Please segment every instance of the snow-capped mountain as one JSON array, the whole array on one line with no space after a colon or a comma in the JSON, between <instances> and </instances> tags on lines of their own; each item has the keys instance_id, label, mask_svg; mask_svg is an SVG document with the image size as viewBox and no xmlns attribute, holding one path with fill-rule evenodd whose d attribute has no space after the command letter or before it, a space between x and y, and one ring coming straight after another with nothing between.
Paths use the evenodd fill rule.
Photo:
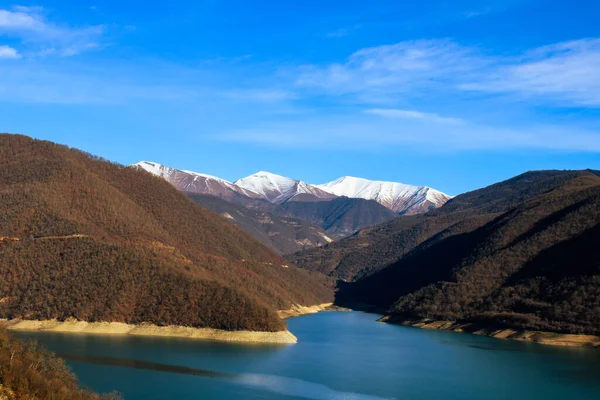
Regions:
<instances>
[{"instance_id":1,"label":"snow-capped mountain","mask_svg":"<svg viewBox=\"0 0 600 400\"><path fill-rule=\"evenodd\" d=\"M264 171L260 171L252 175L235 181L234 184L239 187L258 194L268 201L275 204L280 204L286 201L315 201L336 198L334 194L327 192L307 183Z\"/></svg>"},{"instance_id":2,"label":"snow-capped mountain","mask_svg":"<svg viewBox=\"0 0 600 400\"><path fill-rule=\"evenodd\" d=\"M345 176L331 182L319 185L314 185L301 181L264 171L260 171L247 177L239 179L233 183L218 177L191 171L177 169L149 161L142 161L134 165L155 175L163 178L172 184L178 189L189 193L208 194L252 208L262 207L255 202L264 200L277 205L287 202L309 202L330 200L342 196L376 201L387 208L399 214L419 214L440 207L452 197L426 186L416 186L395 182L373 181L360 178Z\"/></svg>"},{"instance_id":3,"label":"snow-capped mountain","mask_svg":"<svg viewBox=\"0 0 600 400\"><path fill-rule=\"evenodd\" d=\"M171 168L157 163L146 161L142 161L133 165L164 179L180 190L185 192L201 194L208 194L228 200L237 195L241 195L252 198L262 198L262 196L249 190L247 190L221 178L196 172Z\"/></svg>"},{"instance_id":4,"label":"snow-capped mountain","mask_svg":"<svg viewBox=\"0 0 600 400\"><path fill-rule=\"evenodd\" d=\"M434 189L424 186L414 186L396 182L374 181L354 177L346 176L337 179L331 182L315 186L325 191L339 196L343 196L373 200L400 214L415 214L429 211L445 204L451 197Z\"/></svg>"}]
</instances>

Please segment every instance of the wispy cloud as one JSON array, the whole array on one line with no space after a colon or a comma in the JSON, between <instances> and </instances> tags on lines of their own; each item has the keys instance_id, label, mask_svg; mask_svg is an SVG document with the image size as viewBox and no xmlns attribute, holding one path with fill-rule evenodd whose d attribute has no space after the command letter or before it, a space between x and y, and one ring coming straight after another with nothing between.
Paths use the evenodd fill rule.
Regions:
<instances>
[{"instance_id":1,"label":"wispy cloud","mask_svg":"<svg viewBox=\"0 0 600 400\"><path fill-rule=\"evenodd\" d=\"M462 83L460 87L469 90L505 94L515 94L525 98L531 98L556 102L562 105L568 105L600 107L600 39L583 39L579 40L560 43L535 49L516 59L510 59L488 71L485 75L476 76L469 82Z\"/></svg>"},{"instance_id":2,"label":"wispy cloud","mask_svg":"<svg viewBox=\"0 0 600 400\"><path fill-rule=\"evenodd\" d=\"M0 47L0 59L17 59L21 58L21 56L16 49L13 48L9 46L3 45L1 46Z\"/></svg>"},{"instance_id":3,"label":"wispy cloud","mask_svg":"<svg viewBox=\"0 0 600 400\"><path fill-rule=\"evenodd\" d=\"M162 80L154 76L147 76L148 72L139 69L133 74L126 65L91 68L69 60L61 62L57 65L50 65L40 60L24 60L17 63L0 63L0 102L59 104L127 104L145 102L175 102L181 104L199 99L202 92L202 86L183 84L168 77L177 75L182 72L178 69L162 67L157 75L164 76Z\"/></svg>"},{"instance_id":4,"label":"wispy cloud","mask_svg":"<svg viewBox=\"0 0 600 400\"><path fill-rule=\"evenodd\" d=\"M201 66L215 66L217 65L222 66L223 64L227 64L232 65L249 61L254 56L251 54L245 54L240 56L230 57L221 57L221 56L213 58L202 60L200 63Z\"/></svg>"},{"instance_id":5,"label":"wispy cloud","mask_svg":"<svg viewBox=\"0 0 600 400\"><path fill-rule=\"evenodd\" d=\"M472 49L464 48L453 42L444 40L419 40L363 49L354 53L343 63L336 63L325 66L304 66L300 68L300 74L296 81L299 86L324 90L331 94L382 94L405 93L416 88L433 87L450 84L461 75L468 74L479 68L487 61L476 55Z\"/></svg>"},{"instance_id":6,"label":"wispy cloud","mask_svg":"<svg viewBox=\"0 0 600 400\"><path fill-rule=\"evenodd\" d=\"M44 56L51 55L70 56L99 47L101 38L105 29L102 25L79 27L60 25L48 21L42 7L30 7L16 6L11 9L0 9L0 35L15 37L21 40L22 46L26 48L29 56Z\"/></svg>"},{"instance_id":7,"label":"wispy cloud","mask_svg":"<svg viewBox=\"0 0 600 400\"><path fill-rule=\"evenodd\" d=\"M468 11L463 13L464 18L473 18L481 16L492 13L493 9L490 7L489 7L481 9Z\"/></svg>"},{"instance_id":8,"label":"wispy cloud","mask_svg":"<svg viewBox=\"0 0 600 400\"><path fill-rule=\"evenodd\" d=\"M449 40L428 40L401 42L396 44L363 49L353 53L344 63L335 63L323 66L309 65L300 67L296 83L300 87L324 92L330 95L354 95L362 101L372 99L396 100L400 96L421 96L424 90L433 93L443 91L448 93L482 92L491 95L516 95L518 99L531 99L557 106L583 106L600 107L600 39L592 38L554 44L534 49L520 55L499 57L488 55L474 48L465 47Z\"/></svg>"},{"instance_id":9,"label":"wispy cloud","mask_svg":"<svg viewBox=\"0 0 600 400\"><path fill-rule=\"evenodd\" d=\"M516 127L497 127L472 123L463 120L460 124L435 125L420 119L405 120L381 119L367 119L356 117L339 119L333 118L307 119L267 125L263 127L223 132L215 136L216 140L246 143L272 147L328 149L328 148L361 150L374 149L418 149L437 152L476 150L537 149L600 152L600 136L595 132L567 126L555 126L535 125Z\"/></svg>"},{"instance_id":10,"label":"wispy cloud","mask_svg":"<svg viewBox=\"0 0 600 400\"><path fill-rule=\"evenodd\" d=\"M10 36L10 41L0 47L0 58L23 58L18 62L0 62L0 101L64 104L116 104L135 105L148 102L169 102L184 114L183 108L215 110L215 120L224 127L213 130L215 139L277 147L377 149L412 148L446 151L480 149L553 149L600 152L600 134L584 124L551 123L551 119L542 125L532 118L513 121L502 112L491 119L479 115L478 110L489 109L504 101L524 107L541 104L559 107L600 107L600 39L585 39L554 44L511 55L493 55L485 50L462 45L450 39L408 41L361 49L334 63L299 65L264 64L249 55L196 62L194 67L169 64L167 68L155 59L126 62L94 57L94 63L86 64L87 58L60 59L40 56L76 54L102 45L105 31L102 26L82 27L58 22L42 8L15 7L0 11L0 36ZM354 27L332 31L330 37L343 37Z\"/></svg>"},{"instance_id":11,"label":"wispy cloud","mask_svg":"<svg viewBox=\"0 0 600 400\"><path fill-rule=\"evenodd\" d=\"M273 89L237 89L222 92L221 95L224 97L235 100L245 101L268 102L276 102L294 99L296 95L289 91Z\"/></svg>"},{"instance_id":12,"label":"wispy cloud","mask_svg":"<svg viewBox=\"0 0 600 400\"><path fill-rule=\"evenodd\" d=\"M422 121L427 122L432 122L440 124L460 124L464 122L461 118L444 117L437 115L439 114L422 112L411 110L389 109L369 109L364 112L366 113L388 118L396 118Z\"/></svg>"}]
</instances>

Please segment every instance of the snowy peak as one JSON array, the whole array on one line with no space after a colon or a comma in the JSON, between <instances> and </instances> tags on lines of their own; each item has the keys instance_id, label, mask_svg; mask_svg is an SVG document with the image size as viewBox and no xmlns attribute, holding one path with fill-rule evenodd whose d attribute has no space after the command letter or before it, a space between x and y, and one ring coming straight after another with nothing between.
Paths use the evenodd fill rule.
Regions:
<instances>
[{"instance_id":1,"label":"snowy peak","mask_svg":"<svg viewBox=\"0 0 600 400\"><path fill-rule=\"evenodd\" d=\"M203 174L191 171L181 170L176 169L165 166L154 162L146 161L141 161L133 165L143 169L155 175L166 179L171 176L179 173L183 173L201 178L209 179L221 182L227 184L231 184L231 183L221 178L216 177L211 175Z\"/></svg>"},{"instance_id":2,"label":"snowy peak","mask_svg":"<svg viewBox=\"0 0 600 400\"><path fill-rule=\"evenodd\" d=\"M277 204L287 201L316 201L322 199L329 199L336 196L317 188L302 181L296 180L279 175L264 171L260 171L247 177L235 181L234 184L241 188L257 193L270 202Z\"/></svg>"},{"instance_id":3,"label":"snowy peak","mask_svg":"<svg viewBox=\"0 0 600 400\"><path fill-rule=\"evenodd\" d=\"M273 203L278 197L292 192L296 184L295 180L264 171L260 171L245 178L240 179L234 182L237 186L255 192Z\"/></svg>"},{"instance_id":4,"label":"snowy peak","mask_svg":"<svg viewBox=\"0 0 600 400\"><path fill-rule=\"evenodd\" d=\"M288 201L309 202L328 200L341 196L374 200L391 210L400 214L413 214L422 213L440 207L450 199L448 195L426 186L414 186L397 182L375 181L356 177L346 176L337 179L331 182L319 185L312 185L305 182L265 171L260 171L244 178L239 179L233 183L217 177L191 171L175 169L150 161L142 161L133 165L168 181L178 189L189 193L208 194L231 201L235 200L244 203L248 198L265 200L275 204L280 204Z\"/></svg>"},{"instance_id":5,"label":"snowy peak","mask_svg":"<svg viewBox=\"0 0 600 400\"><path fill-rule=\"evenodd\" d=\"M315 186L334 195L374 200L388 208L400 214L413 214L425 212L443 205L450 197L441 192L425 186L417 186L409 185L397 182L375 181L359 178L349 176L345 176L328 183Z\"/></svg>"},{"instance_id":6,"label":"snowy peak","mask_svg":"<svg viewBox=\"0 0 600 400\"><path fill-rule=\"evenodd\" d=\"M204 194L208 194L225 199L230 199L234 196L240 194L252 198L260 198L261 196L253 192L238 187L227 180L210 175L184 170L175 169L150 161L142 161L133 165L164 179L180 190L189 193Z\"/></svg>"}]
</instances>

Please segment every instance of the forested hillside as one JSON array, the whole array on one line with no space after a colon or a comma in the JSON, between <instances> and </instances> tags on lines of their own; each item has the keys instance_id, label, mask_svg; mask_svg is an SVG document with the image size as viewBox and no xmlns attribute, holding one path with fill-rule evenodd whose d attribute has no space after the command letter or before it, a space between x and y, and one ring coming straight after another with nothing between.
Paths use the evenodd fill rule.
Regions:
<instances>
[{"instance_id":1,"label":"forested hillside","mask_svg":"<svg viewBox=\"0 0 600 400\"><path fill-rule=\"evenodd\" d=\"M113 394L102 396L78 388L77 380L63 361L45 350L37 347L32 343L27 343L10 337L4 330L0 329L0 399L6 400L37 399L68 400L119 400L120 396Z\"/></svg>"},{"instance_id":2,"label":"forested hillside","mask_svg":"<svg viewBox=\"0 0 600 400\"><path fill-rule=\"evenodd\" d=\"M320 275L286 266L284 260L231 223L199 206L165 181L137 169L114 164L74 149L17 135L2 134L0 140L0 275L0 317L36 319L73 318L89 321L151 322L160 325L173 324L227 329L280 330L285 327L274 311L287 308L296 303L307 305L326 302L333 295L328 281Z\"/></svg>"},{"instance_id":3,"label":"forested hillside","mask_svg":"<svg viewBox=\"0 0 600 400\"><path fill-rule=\"evenodd\" d=\"M463 213L464 218L421 241L410 241L409 250L397 260L355 283L342 285L337 300L340 305L374 306L399 319L433 319L478 322L493 326L575 333L600 334L600 254L595 247L600 241L600 178L594 170L569 172L545 171L527 174L480 191L459 196L428 216L433 220ZM414 232L416 224L408 228Z\"/></svg>"}]
</instances>

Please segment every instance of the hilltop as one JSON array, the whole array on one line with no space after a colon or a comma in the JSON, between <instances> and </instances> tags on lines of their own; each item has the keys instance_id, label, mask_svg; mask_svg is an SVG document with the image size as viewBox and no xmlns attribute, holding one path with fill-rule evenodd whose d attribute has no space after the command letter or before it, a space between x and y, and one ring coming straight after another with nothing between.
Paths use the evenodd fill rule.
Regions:
<instances>
[{"instance_id":1,"label":"hilltop","mask_svg":"<svg viewBox=\"0 0 600 400\"><path fill-rule=\"evenodd\" d=\"M147 322L159 325L177 325L235 330L277 331L286 329L275 311L290 308L295 304L312 305L330 301L332 294L329 282L320 275L289 267L278 255L226 220L202 208L167 182L137 169L115 164L75 149L18 135L1 134L0 142L0 275L5 277L0 284L0 318L47 319L138 323Z\"/></svg>"}]
</instances>

